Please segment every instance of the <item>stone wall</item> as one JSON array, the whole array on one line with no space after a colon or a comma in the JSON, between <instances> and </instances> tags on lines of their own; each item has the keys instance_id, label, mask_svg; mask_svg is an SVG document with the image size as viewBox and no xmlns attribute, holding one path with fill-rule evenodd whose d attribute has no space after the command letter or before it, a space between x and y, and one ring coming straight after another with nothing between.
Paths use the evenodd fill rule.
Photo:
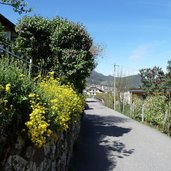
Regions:
<instances>
[{"instance_id":1,"label":"stone wall","mask_svg":"<svg viewBox=\"0 0 171 171\"><path fill-rule=\"evenodd\" d=\"M67 133L63 134L61 134L59 139L58 140L55 144L49 143L44 146L44 147L39 149L34 147L35 146L30 143L26 143L22 137L18 136L17 140L14 144L13 147L9 147L5 149L6 151L2 157L1 158L1 166L0 170L5 171L68 171L68 169L73 150L73 147L74 143L78 136L80 128L80 123L78 123L77 126L71 128Z\"/></svg>"}]
</instances>

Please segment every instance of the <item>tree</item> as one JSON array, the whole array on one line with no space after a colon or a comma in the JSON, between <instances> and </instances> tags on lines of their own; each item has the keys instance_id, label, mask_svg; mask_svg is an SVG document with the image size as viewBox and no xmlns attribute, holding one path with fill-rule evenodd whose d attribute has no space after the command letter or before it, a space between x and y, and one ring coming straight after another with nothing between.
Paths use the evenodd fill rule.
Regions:
<instances>
[{"instance_id":1,"label":"tree","mask_svg":"<svg viewBox=\"0 0 171 171\"><path fill-rule=\"evenodd\" d=\"M167 85L170 86L171 84L171 60L169 60L168 63L167 68L167 72L166 76L167 80Z\"/></svg>"},{"instance_id":2,"label":"tree","mask_svg":"<svg viewBox=\"0 0 171 171\"><path fill-rule=\"evenodd\" d=\"M54 29L53 33L51 37L51 48L55 55L56 55L57 65L55 66L55 70L67 81L73 84L76 89L80 92L82 92L85 86L86 78L90 75L91 71L95 68L95 59L93 54L90 49L91 49L93 42L86 30L85 27L77 23L74 23L70 21L57 17L57 18L53 19L52 24L53 22Z\"/></svg>"},{"instance_id":3,"label":"tree","mask_svg":"<svg viewBox=\"0 0 171 171\"><path fill-rule=\"evenodd\" d=\"M125 94L131 86L132 82L131 77L126 77L126 75L124 71L122 70L124 69L121 69L117 71L116 78L116 98L119 103L120 106L119 107L121 112L123 112L123 108L125 101Z\"/></svg>"},{"instance_id":4,"label":"tree","mask_svg":"<svg viewBox=\"0 0 171 171\"><path fill-rule=\"evenodd\" d=\"M4 28L0 22L0 43L2 43L6 42L5 34L4 29Z\"/></svg>"},{"instance_id":5,"label":"tree","mask_svg":"<svg viewBox=\"0 0 171 171\"><path fill-rule=\"evenodd\" d=\"M167 64L167 68L166 79L166 84L167 90L169 90L170 92L171 86L171 60L169 60ZM171 95L170 97L170 93L167 93L167 97L170 102Z\"/></svg>"},{"instance_id":6,"label":"tree","mask_svg":"<svg viewBox=\"0 0 171 171\"><path fill-rule=\"evenodd\" d=\"M18 36L15 43L14 50L21 54L25 55L27 60L32 59L32 63L35 65L38 65L46 69L50 69L48 67L49 59L52 54L52 53L49 46L50 42L50 33L51 35L49 24L50 21L42 17L36 16L32 17L24 17L20 20L16 26L16 31L18 35ZM35 71L36 70L32 71L35 72Z\"/></svg>"},{"instance_id":7,"label":"tree","mask_svg":"<svg viewBox=\"0 0 171 171\"><path fill-rule=\"evenodd\" d=\"M32 58L33 63L42 67L47 70L52 70L56 72L57 76L61 78L64 82L68 82L72 83L78 92L82 92L85 86L86 78L90 75L91 71L95 68L95 53L92 53L91 49L93 42L86 30L85 27L77 23L72 22L59 17L52 20L48 20L42 17L33 16L35 17L25 17L19 21L16 27L16 30L18 34L14 48L17 52L26 55L27 59ZM36 73L36 71L33 72Z\"/></svg>"},{"instance_id":8,"label":"tree","mask_svg":"<svg viewBox=\"0 0 171 171\"><path fill-rule=\"evenodd\" d=\"M142 69L138 72L140 72L139 75L141 76L141 80L142 84L141 88L144 89L147 94L162 93L164 93L166 90L166 76L160 67L156 67L156 66L152 68Z\"/></svg>"},{"instance_id":9,"label":"tree","mask_svg":"<svg viewBox=\"0 0 171 171\"><path fill-rule=\"evenodd\" d=\"M93 44L90 49L90 52L94 55L92 56L97 56L101 54L102 54L104 47L103 49L102 45L98 44Z\"/></svg>"},{"instance_id":10,"label":"tree","mask_svg":"<svg viewBox=\"0 0 171 171\"><path fill-rule=\"evenodd\" d=\"M27 10L27 2L26 4L25 0L0 0L0 4L10 6L12 6L14 11L19 13L20 14L24 13L22 12L26 13L31 11L31 8L28 8Z\"/></svg>"}]
</instances>

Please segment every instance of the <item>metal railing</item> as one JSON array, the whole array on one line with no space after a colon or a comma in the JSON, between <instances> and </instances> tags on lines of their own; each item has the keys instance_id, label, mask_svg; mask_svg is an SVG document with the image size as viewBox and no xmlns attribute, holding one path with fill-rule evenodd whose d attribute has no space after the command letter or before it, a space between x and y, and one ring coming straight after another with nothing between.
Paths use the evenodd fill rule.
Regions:
<instances>
[{"instance_id":1,"label":"metal railing","mask_svg":"<svg viewBox=\"0 0 171 171\"><path fill-rule=\"evenodd\" d=\"M0 43L0 56L3 55L7 54L8 55L13 57L24 62L24 63L28 64L28 73L30 76L33 68L33 67L37 68L43 75L47 75L47 73L51 71L44 69L41 67L32 63L32 59L28 60L30 61L26 60L27 58L24 56L22 56L22 57L16 54L11 50L10 51L11 47L10 48L9 44L5 44L1 42Z\"/></svg>"}]
</instances>

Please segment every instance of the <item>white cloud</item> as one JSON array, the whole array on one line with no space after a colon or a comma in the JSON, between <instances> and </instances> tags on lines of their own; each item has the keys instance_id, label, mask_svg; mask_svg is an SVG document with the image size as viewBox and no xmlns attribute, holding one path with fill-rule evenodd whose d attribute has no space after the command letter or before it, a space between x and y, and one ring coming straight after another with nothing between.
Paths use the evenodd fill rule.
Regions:
<instances>
[{"instance_id":1,"label":"white cloud","mask_svg":"<svg viewBox=\"0 0 171 171\"><path fill-rule=\"evenodd\" d=\"M137 46L135 49L133 49L129 56L129 59L136 62L141 62L143 60L147 60L147 58L151 57L157 54L155 52L159 50L157 49L161 49L168 44L166 41L162 40L158 41L157 40L146 44ZM168 54L170 52L169 50Z\"/></svg>"},{"instance_id":2,"label":"white cloud","mask_svg":"<svg viewBox=\"0 0 171 171\"><path fill-rule=\"evenodd\" d=\"M148 54L150 50L150 46L146 45L141 45L143 46L139 46L132 51L129 57L129 59L135 61L139 61L145 58Z\"/></svg>"}]
</instances>

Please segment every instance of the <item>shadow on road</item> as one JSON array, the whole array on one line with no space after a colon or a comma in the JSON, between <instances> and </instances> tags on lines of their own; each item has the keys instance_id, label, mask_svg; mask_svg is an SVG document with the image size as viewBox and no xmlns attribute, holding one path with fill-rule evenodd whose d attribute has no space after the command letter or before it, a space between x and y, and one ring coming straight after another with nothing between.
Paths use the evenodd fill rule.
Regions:
<instances>
[{"instance_id":1,"label":"shadow on road","mask_svg":"<svg viewBox=\"0 0 171 171\"><path fill-rule=\"evenodd\" d=\"M73 171L109 171L111 168L115 168L117 164L117 157L122 158L127 157L134 152L134 149L126 149L125 145L123 143L116 140L114 141L112 137L119 137L130 132L132 130L129 128L125 128L118 126L114 124L124 122L128 119L119 117L111 116L102 116L96 115L90 114L92 115L85 115L82 121L81 129L80 134L79 141L77 145L77 149L75 149L73 160Z\"/></svg>"},{"instance_id":2,"label":"shadow on road","mask_svg":"<svg viewBox=\"0 0 171 171\"><path fill-rule=\"evenodd\" d=\"M85 110L93 110L95 108L92 108L87 105L85 106Z\"/></svg>"}]
</instances>

